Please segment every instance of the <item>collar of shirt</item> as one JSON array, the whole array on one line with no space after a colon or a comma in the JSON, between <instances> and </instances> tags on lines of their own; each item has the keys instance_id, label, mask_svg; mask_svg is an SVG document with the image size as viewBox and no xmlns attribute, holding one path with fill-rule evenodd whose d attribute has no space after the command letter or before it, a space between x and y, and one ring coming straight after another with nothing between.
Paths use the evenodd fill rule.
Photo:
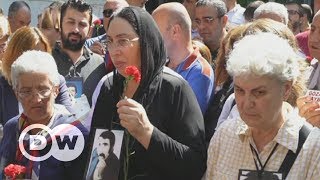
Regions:
<instances>
[{"instance_id":1,"label":"collar of shirt","mask_svg":"<svg viewBox=\"0 0 320 180\"><path fill-rule=\"evenodd\" d=\"M298 115L296 110L291 109L288 113L285 114L285 121L284 123L273 140L274 141L287 148L291 150L295 153L297 149L299 136L299 132L304 123L304 120ZM251 131L250 129L241 118L237 118L238 127L236 133L239 137L241 141L243 141L247 138L253 137L252 136Z\"/></svg>"},{"instance_id":2,"label":"collar of shirt","mask_svg":"<svg viewBox=\"0 0 320 180\"><path fill-rule=\"evenodd\" d=\"M90 49L84 46L83 53L81 57L79 59L74 65L77 65L84 61L86 61L90 59L90 55L94 54L93 53ZM61 46L56 43L54 49L55 51L59 52L58 54L62 59L66 59L71 63L73 64L72 60L70 59L69 55L62 50Z\"/></svg>"},{"instance_id":3,"label":"collar of shirt","mask_svg":"<svg viewBox=\"0 0 320 180\"><path fill-rule=\"evenodd\" d=\"M241 4L236 4L236 6L232 9L227 12L227 14L233 14L237 12L239 10L245 9L239 5Z\"/></svg>"},{"instance_id":4,"label":"collar of shirt","mask_svg":"<svg viewBox=\"0 0 320 180\"><path fill-rule=\"evenodd\" d=\"M199 56L200 55L201 55L198 48L194 48L194 50L191 54L186 57L184 61L179 64L175 69L176 72L178 73L182 71L184 71L191 67L192 65L196 60Z\"/></svg>"}]
</instances>

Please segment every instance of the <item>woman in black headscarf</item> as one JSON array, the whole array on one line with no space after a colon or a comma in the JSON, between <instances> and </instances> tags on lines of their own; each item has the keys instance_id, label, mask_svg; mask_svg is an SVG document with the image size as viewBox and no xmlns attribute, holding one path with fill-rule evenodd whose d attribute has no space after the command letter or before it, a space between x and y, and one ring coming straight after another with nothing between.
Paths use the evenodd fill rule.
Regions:
<instances>
[{"instance_id":1,"label":"woman in black headscarf","mask_svg":"<svg viewBox=\"0 0 320 180\"><path fill-rule=\"evenodd\" d=\"M93 113L91 128L126 129L124 141L130 137L128 145L124 142L122 146L121 159L121 165L119 179L125 179L124 174L128 173L128 179L200 179L205 170L206 156L206 151L204 139L204 126L202 114L194 94L186 81L164 66L166 59L165 47L160 33L153 19L146 11L136 7L127 7L112 17L106 34L108 39L107 45L115 70L112 75L108 75L101 88ZM126 66L136 66L141 72L141 82L129 81L128 85L124 87ZM128 171L125 170L126 163L122 163L129 159L129 166ZM127 158L126 154L130 154Z\"/></svg>"}]
</instances>

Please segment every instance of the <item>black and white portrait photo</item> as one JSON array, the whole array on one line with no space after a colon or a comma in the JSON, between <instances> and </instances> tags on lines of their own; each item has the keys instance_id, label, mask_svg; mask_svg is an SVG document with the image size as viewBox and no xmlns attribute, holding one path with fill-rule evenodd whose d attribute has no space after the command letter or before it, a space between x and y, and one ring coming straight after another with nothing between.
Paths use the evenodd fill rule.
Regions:
<instances>
[{"instance_id":1,"label":"black and white portrait photo","mask_svg":"<svg viewBox=\"0 0 320 180\"><path fill-rule=\"evenodd\" d=\"M110 131L105 129L96 129L94 137L94 140L90 158L90 160L86 175L86 180L98 180L102 179L109 180L117 180L118 178L120 166L120 154L123 136L123 131L118 130L114 130Z\"/></svg>"}]
</instances>

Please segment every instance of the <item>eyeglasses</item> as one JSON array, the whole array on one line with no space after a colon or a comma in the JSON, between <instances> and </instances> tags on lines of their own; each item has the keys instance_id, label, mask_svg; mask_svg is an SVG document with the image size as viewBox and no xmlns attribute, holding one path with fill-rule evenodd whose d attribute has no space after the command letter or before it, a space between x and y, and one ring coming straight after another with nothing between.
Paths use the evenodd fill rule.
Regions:
<instances>
[{"instance_id":1,"label":"eyeglasses","mask_svg":"<svg viewBox=\"0 0 320 180\"><path fill-rule=\"evenodd\" d=\"M53 87L49 89L38 90L40 91L36 90L36 92L30 90L24 91L17 91L18 96L23 100L30 100L33 96L35 94L39 96L41 98L39 99L44 99L49 97L51 95L53 88Z\"/></svg>"},{"instance_id":2,"label":"eyeglasses","mask_svg":"<svg viewBox=\"0 0 320 180\"><path fill-rule=\"evenodd\" d=\"M198 26L202 24L200 23L208 24L206 25L210 24L215 20L220 18L224 16L225 15L220 15L222 16L217 16L216 18L212 17L203 17L202 20L198 19L194 19L196 20L194 21Z\"/></svg>"},{"instance_id":3,"label":"eyeglasses","mask_svg":"<svg viewBox=\"0 0 320 180\"><path fill-rule=\"evenodd\" d=\"M125 48L131 46L134 41L138 41L140 39L138 37L131 39L123 38L116 40L118 41L113 42L109 40L105 43L108 50L109 51L114 50L116 48Z\"/></svg>"},{"instance_id":4,"label":"eyeglasses","mask_svg":"<svg viewBox=\"0 0 320 180\"><path fill-rule=\"evenodd\" d=\"M293 10L288 10L288 14L291 15L301 14L298 12L300 11Z\"/></svg>"},{"instance_id":5,"label":"eyeglasses","mask_svg":"<svg viewBox=\"0 0 320 180\"><path fill-rule=\"evenodd\" d=\"M109 18L113 15L114 11L113 9L107 9L103 10L103 15L105 18Z\"/></svg>"}]
</instances>

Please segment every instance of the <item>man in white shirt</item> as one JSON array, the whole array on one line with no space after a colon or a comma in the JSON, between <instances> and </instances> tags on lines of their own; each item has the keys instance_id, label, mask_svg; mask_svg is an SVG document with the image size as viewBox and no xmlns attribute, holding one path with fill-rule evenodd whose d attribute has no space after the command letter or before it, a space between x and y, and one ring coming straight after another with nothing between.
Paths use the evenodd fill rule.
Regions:
<instances>
[{"instance_id":1,"label":"man in white shirt","mask_svg":"<svg viewBox=\"0 0 320 180\"><path fill-rule=\"evenodd\" d=\"M228 20L227 29L230 29L234 27L245 23L245 19L243 14L245 10L246 9L240 6L242 5L238 4L237 5L237 0L223 0L225 3L227 7L227 12Z\"/></svg>"}]
</instances>

